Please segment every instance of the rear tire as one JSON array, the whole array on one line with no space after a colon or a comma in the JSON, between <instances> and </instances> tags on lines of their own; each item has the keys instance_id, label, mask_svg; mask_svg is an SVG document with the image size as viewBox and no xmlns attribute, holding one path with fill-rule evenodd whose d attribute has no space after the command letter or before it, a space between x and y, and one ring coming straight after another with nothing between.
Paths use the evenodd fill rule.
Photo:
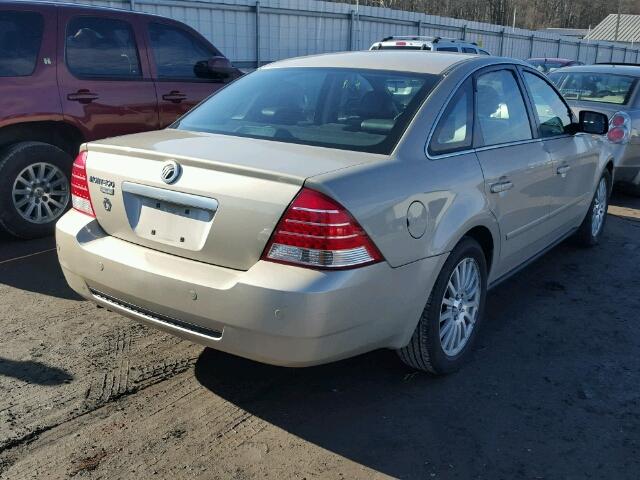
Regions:
<instances>
[{"instance_id":1,"label":"rear tire","mask_svg":"<svg viewBox=\"0 0 640 480\"><path fill-rule=\"evenodd\" d=\"M10 146L0 153L0 228L15 237L25 239L38 238L52 234L57 221L68 208L70 201L70 192L69 181L72 163L72 159L70 155L57 147L41 142L21 142Z\"/></svg>"},{"instance_id":2,"label":"rear tire","mask_svg":"<svg viewBox=\"0 0 640 480\"><path fill-rule=\"evenodd\" d=\"M458 370L467 360L474 344L483 317L487 288L487 267L484 253L478 242L466 236L453 250L442 268L430 295L417 326L408 345L396 351L401 360L410 367L440 375ZM459 337L460 343L455 343ZM456 336L452 341L451 335Z\"/></svg>"},{"instance_id":3,"label":"rear tire","mask_svg":"<svg viewBox=\"0 0 640 480\"><path fill-rule=\"evenodd\" d=\"M590 206L586 216L575 235L575 239L578 245L585 247L592 247L599 243L606 224L607 214L611 189L611 174L605 169L599 181Z\"/></svg>"}]
</instances>

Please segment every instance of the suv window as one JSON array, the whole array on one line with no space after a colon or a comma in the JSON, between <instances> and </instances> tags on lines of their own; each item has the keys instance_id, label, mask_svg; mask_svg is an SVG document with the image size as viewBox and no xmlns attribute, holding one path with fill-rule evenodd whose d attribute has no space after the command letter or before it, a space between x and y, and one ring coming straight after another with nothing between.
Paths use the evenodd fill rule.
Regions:
<instances>
[{"instance_id":1,"label":"suv window","mask_svg":"<svg viewBox=\"0 0 640 480\"><path fill-rule=\"evenodd\" d=\"M431 140L429 147L429 153L437 155L445 154L470 148L472 143L473 107L473 101L472 84L469 79L460 88L449 103L438 123Z\"/></svg>"},{"instance_id":2,"label":"suv window","mask_svg":"<svg viewBox=\"0 0 640 480\"><path fill-rule=\"evenodd\" d=\"M438 47L437 50L438 51L454 52L458 52L458 47L452 46L450 47Z\"/></svg>"},{"instance_id":3,"label":"suv window","mask_svg":"<svg viewBox=\"0 0 640 480\"><path fill-rule=\"evenodd\" d=\"M537 75L525 71L524 76L525 82L531 94L540 127L540 133L542 137L549 137L568 133L572 121L569 108L560 97L548 83Z\"/></svg>"},{"instance_id":4,"label":"suv window","mask_svg":"<svg viewBox=\"0 0 640 480\"><path fill-rule=\"evenodd\" d=\"M74 18L70 21L67 28L65 48L66 63L71 73L79 77L135 78L141 76L140 63L133 30L127 22L115 19L82 16Z\"/></svg>"},{"instance_id":5,"label":"suv window","mask_svg":"<svg viewBox=\"0 0 640 480\"><path fill-rule=\"evenodd\" d=\"M34 12L0 11L0 77L29 76L34 72L42 38L44 23L42 15Z\"/></svg>"},{"instance_id":6,"label":"suv window","mask_svg":"<svg viewBox=\"0 0 640 480\"><path fill-rule=\"evenodd\" d=\"M475 48L471 47L462 47L462 51L465 53L469 53L476 54L477 52Z\"/></svg>"},{"instance_id":7,"label":"suv window","mask_svg":"<svg viewBox=\"0 0 640 480\"><path fill-rule=\"evenodd\" d=\"M159 23L150 23L149 28L151 46L157 69L158 78L169 79L194 80L205 80L197 76L195 67L198 62L206 61L214 56L221 54L213 50L196 37L182 29Z\"/></svg>"},{"instance_id":8,"label":"suv window","mask_svg":"<svg viewBox=\"0 0 640 480\"><path fill-rule=\"evenodd\" d=\"M532 135L529 119L522 94L513 73L509 70L497 70L480 75L477 80L476 115L480 132L486 146L531 139Z\"/></svg>"}]
</instances>

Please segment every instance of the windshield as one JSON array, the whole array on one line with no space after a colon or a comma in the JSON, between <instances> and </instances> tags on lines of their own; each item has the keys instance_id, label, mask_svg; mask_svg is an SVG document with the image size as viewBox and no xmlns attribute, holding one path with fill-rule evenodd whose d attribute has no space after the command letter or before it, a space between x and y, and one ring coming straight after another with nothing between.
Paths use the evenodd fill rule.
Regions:
<instances>
[{"instance_id":1,"label":"windshield","mask_svg":"<svg viewBox=\"0 0 640 480\"><path fill-rule=\"evenodd\" d=\"M575 100L619 104L624 104L628 103L637 79L633 77L615 74L583 72L569 73L567 72L561 77L552 78L565 98L569 100Z\"/></svg>"},{"instance_id":2,"label":"windshield","mask_svg":"<svg viewBox=\"0 0 640 480\"><path fill-rule=\"evenodd\" d=\"M435 75L369 70L318 68L262 69L241 78L211 97L176 123L172 128L212 133L375 153L389 154L426 96L440 78Z\"/></svg>"}]
</instances>

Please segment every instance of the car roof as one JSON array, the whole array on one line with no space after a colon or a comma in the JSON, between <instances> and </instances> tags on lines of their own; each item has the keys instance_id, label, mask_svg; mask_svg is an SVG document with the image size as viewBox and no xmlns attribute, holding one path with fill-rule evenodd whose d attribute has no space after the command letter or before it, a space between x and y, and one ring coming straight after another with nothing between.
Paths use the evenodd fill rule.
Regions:
<instances>
[{"instance_id":1,"label":"car roof","mask_svg":"<svg viewBox=\"0 0 640 480\"><path fill-rule=\"evenodd\" d=\"M441 74L456 64L477 61L481 58L487 59L496 57L480 57L474 54L454 53L433 53L402 50L376 50L374 51L364 51L333 53L300 57L278 61L262 67L262 69L301 67L348 68L382 70L401 71L432 74ZM508 63L523 63L517 60L509 59ZM419 61L415 55L421 55Z\"/></svg>"},{"instance_id":2,"label":"car roof","mask_svg":"<svg viewBox=\"0 0 640 480\"><path fill-rule=\"evenodd\" d=\"M625 75L640 76L640 66L630 65L618 65L596 64L594 65L585 65L564 67L556 70L552 73L576 72L597 73L623 74Z\"/></svg>"},{"instance_id":3,"label":"car roof","mask_svg":"<svg viewBox=\"0 0 640 480\"><path fill-rule=\"evenodd\" d=\"M2 2L2 6L9 6L13 5L24 6L51 6L61 8L69 8L81 11L111 11L119 13L125 13L135 15L167 18L160 15L132 10L123 8L107 6L81 4L69 2L62 2L47 0L12 0L14 1Z\"/></svg>"},{"instance_id":4,"label":"car roof","mask_svg":"<svg viewBox=\"0 0 640 480\"><path fill-rule=\"evenodd\" d=\"M575 61L575 60L568 59L564 58L541 57L535 57L527 59L527 61L542 61L561 62L565 62L567 63Z\"/></svg>"}]
</instances>

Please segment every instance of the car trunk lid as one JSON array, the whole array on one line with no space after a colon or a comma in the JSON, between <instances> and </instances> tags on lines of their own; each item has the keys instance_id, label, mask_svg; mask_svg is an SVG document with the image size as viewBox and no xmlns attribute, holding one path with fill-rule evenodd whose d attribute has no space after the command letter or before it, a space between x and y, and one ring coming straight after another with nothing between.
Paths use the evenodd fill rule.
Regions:
<instances>
[{"instance_id":1,"label":"car trunk lid","mask_svg":"<svg viewBox=\"0 0 640 480\"><path fill-rule=\"evenodd\" d=\"M88 144L87 175L92 202L98 222L109 235L164 252L233 269L246 270L257 262L278 221L303 184L306 178L385 157L363 153L212 134L187 132L169 129L96 142ZM175 181L167 183L162 179L173 168L179 170Z\"/></svg>"}]
</instances>

